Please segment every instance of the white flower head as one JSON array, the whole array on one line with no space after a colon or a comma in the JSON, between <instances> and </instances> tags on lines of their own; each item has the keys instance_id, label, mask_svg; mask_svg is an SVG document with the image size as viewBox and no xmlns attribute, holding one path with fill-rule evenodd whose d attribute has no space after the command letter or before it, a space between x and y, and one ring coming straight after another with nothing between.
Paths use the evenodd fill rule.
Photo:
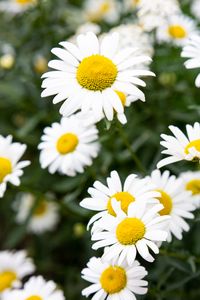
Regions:
<instances>
[{"instance_id":1,"label":"white flower head","mask_svg":"<svg viewBox=\"0 0 200 300\"><path fill-rule=\"evenodd\" d=\"M86 0L85 2L84 13L86 20L92 22L97 22L104 21L111 24L115 23L118 21L120 14L120 7L121 7L118 1L116 0Z\"/></svg>"},{"instance_id":2,"label":"white flower head","mask_svg":"<svg viewBox=\"0 0 200 300\"><path fill-rule=\"evenodd\" d=\"M102 258L109 259L113 259L114 261L119 258L120 263L126 260L129 266L133 263L138 252L145 260L151 262L155 260L149 251L148 246L155 254L159 254L159 250L156 244L158 242L166 241L168 234L164 227L163 223L167 222L170 217L168 216L160 216L159 211L163 209L163 204L155 204L150 207L145 202L137 201L129 205L127 215L120 207L120 203L114 199L112 199L112 206L116 216L108 215L101 224L101 230L92 232L92 241L95 241L92 247L95 250L103 247L107 247Z\"/></svg>"},{"instance_id":3,"label":"white flower head","mask_svg":"<svg viewBox=\"0 0 200 300\"><path fill-rule=\"evenodd\" d=\"M63 174L70 176L74 176L78 173L82 173L85 166L90 166L92 163L92 159L96 157L99 151L99 144L96 140L98 139L98 131L95 125L90 122L88 125L82 119L79 115L72 115L72 116L61 119L60 123L53 123L51 127L44 128L44 134L41 138L42 142L40 143L38 147L41 151L40 156L40 161L42 168L48 168L49 172L53 174L57 171Z\"/></svg>"},{"instance_id":4,"label":"white flower head","mask_svg":"<svg viewBox=\"0 0 200 300\"><path fill-rule=\"evenodd\" d=\"M143 295L147 293L147 288L148 282L142 279L148 274L144 267L141 266L138 261L134 261L130 267L126 262L121 263L117 260L115 264L113 262L104 260L101 258L92 257L87 264L87 268L82 270L82 278L87 281L91 283L91 285L82 291L82 295L87 297L92 294L94 294L93 299L99 300L103 300L105 299L109 300L120 299L131 299L136 300L135 294Z\"/></svg>"},{"instance_id":5,"label":"white flower head","mask_svg":"<svg viewBox=\"0 0 200 300\"><path fill-rule=\"evenodd\" d=\"M0 294L3 293L9 289L15 287L20 287L21 285L21 280L26 276L31 274L35 271L35 267L31 259L27 257L26 251L0 251Z\"/></svg>"},{"instance_id":6,"label":"white flower head","mask_svg":"<svg viewBox=\"0 0 200 300\"><path fill-rule=\"evenodd\" d=\"M23 193L20 198L21 199L16 199L15 203L16 217L16 222L23 225L31 213L27 227L27 230L36 234L40 234L44 232L53 230L57 224L59 219L58 204L57 206L56 202L51 200L50 197L46 197L40 198L38 202L35 195L28 193ZM31 215L32 208L34 210Z\"/></svg>"},{"instance_id":7,"label":"white flower head","mask_svg":"<svg viewBox=\"0 0 200 300\"><path fill-rule=\"evenodd\" d=\"M13 144L12 141L12 136L10 135L6 137L4 137L0 135L0 199L4 194L6 190L7 184L9 182L15 186L19 186L20 184L20 180L19 178L23 175L23 171L22 169L30 164L30 161L23 161L19 162L20 159L24 153L26 149L26 145L14 142Z\"/></svg>"},{"instance_id":8,"label":"white flower head","mask_svg":"<svg viewBox=\"0 0 200 300\"><path fill-rule=\"evenodd\" d=\"M193 0L191 4L191 11L194 16L199 20L200 20L200 0Z\"/></svg>"},{"instance_id":9,"label":"white flower head","mask_svg":"<svg viewBox=\"0 0 200 300\"><path fill-rule=\"evenodd\" d=\"M134 67L140 64L152 60L147 56L141 56L135 55L135 49L131 48L121 49L119 39L119 35L116 33L106 35L100 43L98 39L94 33L89 33L77 36L77 46L68 42L64 42L60 43L65 49L55 48L51 50L60 60L51 60L48 66L56 70L48 72L43 75L44 80L41 86L46 89L42 92L42 97L56 95L53 100L54 104L65 100L60 109L60 113L65 116L68 116L79 110L86 113L91 110L97 121L101 120L103 114L110 122L113 118L114 112L120 114L124 114L124 107L116 91L120 91L138 99L145 101L144 93L136 85L145 86L145 82L137 77L143 76L154 76L154 74L144 68L139 70Z\"/></svg>"},{"instance_id":10,"label":"white flower head","mask_svg":"<svg viewBox=\"0 0 200 300\"><path fill-rule=\"evenodd\" d=\"M129 175L122 186L121 180L117 172L118 171L112 171L110 175L107 179L107 186L98 181L94 181L93 187L88 189L90 196L84 199L80 202L80 205L85 208L94 211L99 212L93 216L89 222L88 226L97 220L103 218L108 215L116 216L115 212L112 206L112 199L119 201L121 208L125 214L127 213L129 205L134 202L144 202L148 204L153 204L158 202L155 198L160 195L158 192L152 191L154 187L152 184L148 183L146 179L140 179L134 174ZM96 221L95 225L99 224Z\"/></svg>"},{"instance_id":11,"label":"white flower head","mask_svg":"<svg viewBox=\"0 0 200 300\"><path fill-rule=\"evenodd\" d=\"M161 193L158 199L164 208L158 213L162 216L171 216L171 217L165 228L169 232L167 241L170 242L173 234L178 240L182 239L182 233L185 231L189 231L189 226L185 219L191 219L195 217L191 212L194 208L191 197L191 192L185 190L181 179L177 179L174 175L170 175L169 171L165 171L162 175L159 170L154 170L149 178L150 182L156 186L156 190Z\"/></svg>"},{"instance_id":12,"label":"white flower head","mask_svg":"<svg viewBox=\"0 0 200 300\"><path fill-rule=\"evenodd\" d=\"M191 69L200 68L200 35L193 35L188 41L183 49L182 53L181 54L182 57L188 58L189 59L185 62L185 66L187 69ZM200 74L199 74L196 79L195 84L199 89L200 87Z\"/></svg>"},{"instance_id":13,"label":"white flower head","mask_svg":"<svg viewBox=\"0 0 200 300\"><path fill-rule=\"evenodd\" d=\"M187 136L177 127L173 126L169 126L169 128L173 134L174 136L167 135L165 134L161 134L162 139L164 140L159 143L163 146L167 149L162 151L162 153L168 155L168 157L163 159L157 164L157 168L160 168L164 166L178 161L185 160L189 161L198 160L200 159L200 123L196 122L193 126L187 124L186 127L187 132Z\"/></svg>"},{"instance_id":14,"label":"white flower head","mask_svg":"<svg viewBox=\"0 0 200 300\"><path fill-rule=\"evenodd\" d=\"M28 9L29 8L37 4L37 0L9 0L5 1L0 1L0 11L4 11L11 14L16 15L14 14L22 13Z\"/></svg>"},{"instance_id":15,"label":"white flower head","mask_svg":"<svg viewBox=\"0 0 200 300\"><path fill-rule=\"evenodd\" d=\"M8 291L4 296L2 300L14 300L18 299L23 300L65 300L65 298L63 292L57 288L56 284L52 281L47 281L41 276L34 277L36 276L34 276L29 279L24 285L23 289Z\"/></svg>"},{"instance_id":16,"label":"white flower head","mask_svg":"<svg viewBox=\"0 0 200 300\"><path fill-rule=\"evenodd\" d=\"M180 178L183 180L183 184L186 191L190 191L192 194L192 195L191 199L193 204L196 208L200 208L200 171L188 171L180 174Z\"/></svg>"},{"instance_id":17,"label":"white flower head","mask_svg":"<svg viewBox=\"0 0 200 300\"><path fill-rule=\"evenodd\" d=\"M184 46L187 42L190 35L194 34L197 29L196 30L196 25L193 19L189 18L190 17L183 15L180 14L169 17L164 24L158 27L157 32L157 38L158 42L166 42L171 43L177 46Z\"/></svg>"}]
</instances>

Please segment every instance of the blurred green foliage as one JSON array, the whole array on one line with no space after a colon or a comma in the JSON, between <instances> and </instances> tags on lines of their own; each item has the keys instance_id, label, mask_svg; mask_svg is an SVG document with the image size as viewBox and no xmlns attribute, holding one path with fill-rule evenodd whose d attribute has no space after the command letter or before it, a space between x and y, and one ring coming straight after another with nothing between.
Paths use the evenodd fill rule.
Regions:
<instances>
[{"instance_id":1,"label":"blurred green foliage","mask_svg":"<svg viewBox=\"0 0 200 300\"><path fill-rule=\"evenodd\" d=\"M186 123L193 123L199 120L200 112L199 91L194 85L196 71L186 70L183 65L184 60L180 58L180 49L176 49L169 45L155 45L155 54L151 68L158 76L152 79L147 79L146 98L146 103L136 102L126 110L128 122L123 128L116 119L111 125L103 121L98 125L100 132L101 152L91 167L87 168L84 173L73 178L57 175L51 175L45 170L41 169L38 161L39 155L37 148L43 129L52 123L59 120L58 106L53 105L51 99L41 99L41 74L36 71L34 65L35 58L39 55L44 56L48 61L52 57L50 51L58 42L65 40L73 34L78 26L80 9L83 1L70 1L62 0L50 1L39 1L37 6L20 15L13 17L1 12L0 19L0 50L4 44L10 44L15 50L15 64L10 70L0 69L0 134L5 135L12 134L15 140L27 144L28 148L25 156L33 162L26 170L19 188L10 187L0 202L0 217L1 221L0 240L1 249L17 249L26 248L36 263L38 274L42 274L45 278L54 280L64 289L65 295L68 300L82 299L80 290L87 285L80 279L80 272L90 257L99 254L91 250L90 234L84 229L91 214L79 207L80 200L87 195L87 189L97 178L103 182L113 168L118 170L123 179L130 173L148 174L154 169L160 157L160 132L168 132L167 128L171 123L184 129ZM162 246L161 253L153 264L148 264L143 261L149 271L148 279L149 283L149 293L141 299L152 300L198 300L200 296L200 214L196 211L196 218L191 223L191 229L189 233L184 234L184 238L181 242L174 240L171 244ZM20 191L34 192L38 197L48 192L54 193L60 208L61 219L57 228L53 233L47 233L40 235L26 234L26 224L16 226L12 203ZM197 169L197 165L191 163L181 162L168 167L172 172L177 175L182 171ZM145 169L141 172L133 158L136 153ZM184 11L188 11L188 1L182 1ZM109 29L108 24L101 24L104 31ZM129 16L129 21L134 21L134 16Z\"/></svg>"}]
</instances>

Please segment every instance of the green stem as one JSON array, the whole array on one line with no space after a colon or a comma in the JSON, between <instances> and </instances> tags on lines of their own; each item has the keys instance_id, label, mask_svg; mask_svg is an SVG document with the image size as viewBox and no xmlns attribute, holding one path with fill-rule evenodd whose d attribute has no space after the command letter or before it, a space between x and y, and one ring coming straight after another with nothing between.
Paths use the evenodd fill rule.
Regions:
<instances>
[{"instance_id":1,"label":"green stem","mask_svg":"<svg viewBox=\"0 0 200 300\"><path fill-rule=\"evenodd\" d=\"M186 261L192 257L195 263L200 263L200 257L196 257L191 255L184 254L172 252L169 252L163 249L162 250L161 248L159 253L164 256L173 257L181 260Z\"/></svg>"}]
</instances>

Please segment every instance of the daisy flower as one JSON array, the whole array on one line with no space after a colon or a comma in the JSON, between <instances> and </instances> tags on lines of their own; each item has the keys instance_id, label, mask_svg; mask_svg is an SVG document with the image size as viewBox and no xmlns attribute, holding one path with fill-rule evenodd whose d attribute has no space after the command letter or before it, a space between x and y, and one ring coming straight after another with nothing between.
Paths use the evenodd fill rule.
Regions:
<instances>
[{"instance_id":1,"label":"daisy flower","mask_svg":"<svg viewBox=\"0 0 200 300\"><path fill-rule=\"evenodd\" d=\"M31 259L27 257L27 255L25 251L16 251L18 252L10 251L0 251L0 295L6 291L8 289L15 287L20 287L21 285L21 280L26 276L31 274L35 271L35 267Z\"/></svg>"},{"instance_id":2,"label":"daisy flower","mask_svg":"<svg viewBox=\"0 0 200 300\"><path fill-rule=\"evenodd\" d=\"M150 31L156 28L165 22L166 19L172 15L176 14L180 12L180 8L177 0L164 0L166 1L160 0L155 0L151 1L147 0L140 0L137 7L138 9L138 14L139 22L143 28L147 31Z\"/></svg>"},{"instance_id":3,"label":"daisy flower","mask_svg":"<svg viewBox=\"0 0 200 300\"><path fill-rule=\"evenodd\" d=\"M187 135L187 136L177 127L173 126L169 126L169 128L174 135L174 136L167 135L163 134L160 136L164 139L159 143L163 146L167 149L162 151L162 153L168 155L168 157L163 159L157 164L157 168L160 168L164 166L178 161L185 160L189 161L198 160L199 162L200 156L200 123L196 122L193 126L191 125L186 125Z\"/></svg>"},{"instance_id":4,"label":"daisy flower","mask_svg":"<svg viewBox=\"0 0 200 300\"><path fill-rule=\"evenodd\" d=\"M97 121L101 120L103 113L110 122L113 119L114 111L120 114L124 113L124 108L118 96L115 91L120 91L143 101L145 101L144 93L135 85L144 86L145 82L137 77L143 76L153 76L153 73L145 69L138 70L135 66L139 64L147 62L151 60L148 56L136 56L134 48L119 49L119 35L116 33L106 35L100 43L94 33L89 33L77 36L77 46L68 42L64 42L60 43L65 49L57 48L52 49L53 53L61 59L50 61L49 66L57 71L46 72L43 76L44 80L42 86L45 90L42 93L42 97L56 95L53 100L54 104L65 100L60 109L60 113L65 116L71 115L76 111L80 109L84 112L92 111Z\"/></svg>"},{"instance_id":5,"label":"daisy flower","mask_svg":"<svg viewBox=\"0 0 200 300\"><path fill-rule=\"evenodd\" d=\"M162 216L171 216L166 228L169 232L167 241L171 242L173 234L178 240L182 239L182 235L183 231L189 231L189 226L185 220L186 219L190 219L194 218L193 214L190 212L194 210L194 207L191 201L191 193L185 190L181 179L177 179L174 175L170 175L169 171L165 171L162 175L159 170L154 170L149 178L150 182L156 186L156 190L161 194L158 199L164 208L158 213Z\"/></svg>"},{"instance_id":6,"label":"daisy flower","mask_svg":"<svg viewBox=\"0 0 200 300\"><path fill-rule=\"evenodd\" d=\"M108 23L112 24L118 21L120 14L120 6L117 0L94 0L96 1L90 0L86 0L84 10L84 14L87 21L94 22L99 22L104 21Z\"/></svg>"},{"instance_id":7,"label":"daisy flower","mask_svg":"<svg viewBox=\"0 0 200 300\"><path fill-rule=\"evenodd\" d=\"M92 294L94 294L92 299L101 300L108 299L106 300L123 299L129 299L136 300L135 294L143 295L147 293L147 288L148 282L142 279L148 274L144 267L141 266L138 261L134 261L130 267L126 262L121 263L117 261L115 264L110 261L106 261L101 258L92 257L87 264L87 268L82 270L82 278L87 281L91 283L91 285L82 291L82 295L87 297Z\"/></svg>"},{"instance_id":8,"label":"daisy flower","mask_svg":"<svg viewBox=\"0 0 200 300\"><path fill-rule=\"evenodd\" d=\"M183 181L184 187L186 191L190 191L192 194L191 200L192 200L193 205L197 208L199 208L200 206L200 171L189 171L180 174L180 177Z\"/></svg>"},{"instance_id":9,"label":"daisy flower","mask_svg":"<svg viewBox=\"0 0 200 300\"><path fill-rule=\"evenodd\" d=\"M126 213L122 210L119 202L112 198L112 206L116 216L108 215L103 219L100 226L101 230L92 232L92 241L97 241L93 244L92 248L96 250L102 247L106 247L103 258L110 260L111 259L116 260L119 256L119 262L127 261L128 265L132 265L136 257L137 252L146 260L150 262L154 261L154 259L150 253L148 247L156 254L158 254L159 250L156 244L157 242L166 241L168 233L163 227L163 223L167 222L170 217L168 216L162 216L158 214L163 208L163 204L155 204L147 208L146 202L136 201L130 204Z\"/></svg>"},{"instance_id":10,"label":"daisy flower","mask_svg":"<svg viewBox=\"0 0 200 300\"><path fill-rule=\"evenodd\" d=\"M8 292L4 294L3 300L14 300L18 299L23 300L65 300L64 293L60 290L58 290L56 284L52 281L45 281L43 277L42 276L38 276L36 277L31 277L24 285L23 289L18 290L16 289Z\"/></svg>"},{"instance_id":11,"label":"daisy flower","mask_svg":"<svg viewBox=\"0 0 200 300\"><path fill-rule=\"evenodd\" d=\"M141 0L123 0L123 5L126 13L130 13L128 12L135 10L138 6Z\"/></svg>"},{"instance_id":12,"label":"daisy flower","mask_svg":"<svg viewBox=\"0 0 200 300\"><path fill-rule=\"evenodd\" d=\"M187 16L179 14L179 15L172 16L168 18L164 24L158 27L157 32L157 38L158 42L165 42L172 43L177 46L183 46L187 43L188 37L196 31L196 25L193 19L192 19Z\"/></svg>"},{"instance_id":13,"label":"daisy flower","mask_svg":"<svg viewBox=\"0 0 200 300\"><path fill-rule=\"evenodd\" d=\"M34 233L39 234L44 232L53 230L57 224L58 220L59 220L58 205L53 201L45 197L43 198L38 202L36 197L32 194L28 193L23 193L25 194L22 194L20 199L17 199L15 203L14 208L16 211L16 222L20 224L26 223L25 222L31 213L27 227L27 230ZM32 211L33 208L33 213Z\"/></svg>"},{"instance_id":14,"label":"daisy flower","mask_svg":"<svg viewBox=\"0 0 200 300\"><path fill-rule=\"evenodd\" d=\"M16 14L24 12L26 10L32 6L36 5L37 4L37 0L8 0L6 1L1 1L0 4L0 11L4 11L12 14Z\"/></svg>"},{"instance_id":15,"label":"daisy flower","mask_svg":"<svg viewBox=\"0 0 200 300\"><path fill-rule=\"evenodd\" d=\"M188 41L184 48L181 54L182 57L189 58L185 63L185 67L188 69L191 69L200 68L200 35L193 35ZM200 87L200 74L199 74L196 79L195 83L198 88Z\"/></svg>"},{"instance_id":16,"label":"daisy flower","mask_svg":"<svg viewBox=\"0 0 200 300\"><path fill-rule=\"evenodd\" d=\"M78 173L82 173L85 166L90 166L92 163L92 159L96 157L98 153L99 149L99 143L95 141L98 139L98 131L95 125L85 126L81 120L77 115L73 115L66 118L61 119L60 123L53 123L51 127L46 127L44 130L44 134L41 139L42 141L38 147L41 151L40 156L40 163L42 168L48 168L49 172L53 174L57 171L63 174L70 176L74 176Z\"/></svg>"},{"instance_id":17,"label":"daisy flower","mask_svg":"<svg viewBox=\"0 0 200 300\"><path fill-rule=\"evenodd\" d=\"M9 182L14 185L16 186L20 185L20 181L19 177L23 175L23 171L22 169L30 164L30 161L24 161L18 162L21 157L24 153L26 149L26 145L18 143L12 143L12 136L10 135L6 137L4 137L0 135L0 199L4 194L6 190L7 184Z\"/></svg>"},{"instance_id":18,"label":"daisy flower","mask_svg":"<svg viewBox=\"0 0 200 300\"><path fill-rule=\"evenodd\" d=\"M199 20L200 20L200 0L193 0L191 4L191 11L194 16Z\"/></svg>"},{"instance_id":19,"label":"daisy flower","mask_svg":"<svg viewBox=\"0 0 200 300\"><path fill-rule=\"evenodd\" d=\"M80 202L80 206L93 211L99 212L93 216L89 222L88 226L97 220L105 216L109 215L116 216L112 206L112 199L116 199L120 204L121 208L125 214L127 212L130 204L136 201L143 202L152 203L159 202L154 199L160 195L158 192L152 191L153 185L147 183L146 179L140 179L134 174L129 175L126 179L123 185L122 184L119 176L117 171L112 171L110 175L107 179L107 186L98 181L94 181L93 187L88 189L90 196L84 199Z\"/></svg>"}]
</instances>

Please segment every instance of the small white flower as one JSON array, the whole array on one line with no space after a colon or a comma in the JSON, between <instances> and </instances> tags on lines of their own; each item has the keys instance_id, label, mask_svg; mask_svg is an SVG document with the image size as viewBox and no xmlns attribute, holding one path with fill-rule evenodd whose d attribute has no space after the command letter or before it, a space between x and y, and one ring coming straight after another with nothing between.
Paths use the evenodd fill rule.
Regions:
<instances>
[{"instance_id":1,"label":"small white flower","mask_svg":"<svg viewBox=\"0 0 200 300\"><path fill-rule=\"evenodd\" d=\"M156 186L156 190L162 194L157 198L164 207L159 213L160 215L165 216L172 216L167 224L166 228L169 232L167 241L170 242L173 234L177 239L182 239L182 235L183 231L189 231L189 226L184 219L190 219L194 218L193 214L191 213L194 209L191 199L191 193L185 190L181 179L177 179L174 175L170 175L169 171L165 171L162 175L159 170L154 170L149 178L150 182Z\"/></svg>"},{"instance_id":2,"label":"small white flower","mask_svg":"<svg viewBox=\"0 0 200 300\"><path fill-rule=\"evenodd\" d=\"M147 288L148 282L142 279L148 274L144 267L141 266L138 261L134 261L130 267L126 262L121 263L117 261L114 264L110 261L106 261L101 258L92 257L87 264L87 268L82 270L82 278L87 281L92 285L86 288L82 291L82 295L87 297L92 294L94 294L92 299L99 300L105 300L103 299L112 300L117 299L136 300L135 294L143 295L147 293Z\"/></svg>"},{"instance_id":3,"label":"small white flower","mask_svg":"<svg viewBox=\"0 0 200 300\"><path fill-rule=\"evenodd\" d=\"M185 67L188 69L191 69L200 68L200 35L193 35L188 41L183 50L181 54L182 57L189 58L185 63ZM198 88L200 88L200 74L199 74L196 79L195 83Z\"/></svg>"},{"instance_id":4,"label":"small white flower","mask_svg":"<svg viewBox=\"0 0 200 300\"><path fill-rule=\"evenodd\" d=\"M193 0L191 4L191 11L194 16L199 20L200 20L200 0Z\"/></svg>"},{"instance_id":5,"label":"small white flower","mask_svg":"<svg viewBox=\"0 0 200 300\"><path fill-rule=\"evenodd\" d=\"M159 202L154 199L160 195L158 192L152 191L154 186L151 183L147 184L147 179L140 179L134 174L129 175L126 179L123 186L119 176L116 171L112 171L110 175L107 179L107 186L98 181L94 181L93 187L88 189L88 193L89 193L91 197L83 199L80 203L81 206L87 209L94 211L99 211L91 219L88 226L97 220L109 214L114 216L116 215L113 209L111 200L115 199L120 202L121 208L126 214L130 203L137 201L142 202L148 203L152 203Z\"/></svg>"},{"instance_id":6,"label":"small white flower","mask_svg":"<svg viewBox=\"0 0 200 300\"><path fill-rule=\"evenodd\" d=\"M9 0L5 1L0 1L0 11L4 11L15 15L16 14L24 12L26 10L37 3L37 0Z\"/></svg>"},{"instance_id":7,"label":"small white flower","mask_svg":"<svg viewBox=\"0 0 200 300\"><path fill-rule=\"evenodd\" d=\"M193 126L189 125L186 125L187 135L187 136L177 127L173 126L169 126L169 128L174 135L174 136L167 135L165 134L161 134L162 139L165 140L160 142L161 145L167 149L162 151L162 153L168 155L168 157L163 159L157 164L157 168L160 168L164 166L178 161L185 160L191 161L194 160L199 160L200 158L200 123L196 122Z\"/></svg>"},{"instance_id":8,"label":"small white flower","mask_svg":"<svg viewBox=\"0 0 200 300\"><path fill-rule=\"evenodd\" d=\"M5 294L2 300L14 300L18 299L23 300L65 300L65 298L62 291L57 289L57 288L56 284L52 281L45 281L43 277L42 276L38 276L36 277L31 277L24 285L23 289L17 290L17 289L10 291L6 293Z\"/></svg>"},{"instance_id":9,"label":"small white flower","mask_svg":"<svg viewBox=\"0 0 200 300\"><path fill-rule=\"evenodd\" d=\"M138 8L139 4L141 0L123 0L123 7L125 12L128 13L131 11L131 12L137 8Z\"/></svg>"},{"instance_id":10,"label":"small white flower","mask_svg":"<svg viewBox=\"0 0 200 300\"><path fill-rule=\"evenodd\" d=\"M197 208L199 208L200 206L200 171L189 171L180 174L180 177L183 181L184 187L186 191L190 191L192 194L191 200L192 200L193 205Z\"/></svg>"},{"instance_id":11,"label":"small white flower","mask_svg":"<svg viewBox=\"0 0 200 300\"><path fill-rule=\"evenodd\" d=\"M155 253L158 254L159 252L156 242L166 241L168 233L163 227L164 227L163 223L167 222L170 217L168 216L160 216L159 211L163 209L163 205L159 204L154 204L149 208L145 202L137 201L129 205L127 215L120 207L120 203L114 199L112 201L112 206L116 216L108 215L103 219L100 226L101 230L92 232L92 241L97 241L93 244L92 248L96 250L102 247L107 247L103 256L103 258L116 260L118 257L120 263L126 260L129 266L134 262L137 252L146 260L150 262L154 261L154 259L150 253L148 247Z\"/></svg>"},{"instance_id":12,"label":"small white flower","mask_svg":"<svg viewBox=\"0 0 200 300\"><path fill-rule=\"evenodd\" d=\"M25 251L16 251L18 252L10 251L0 251L0 294L5 292L7 290L14 287L20 287L21 285L21 280L26 276L31 274L35 271L35 267L31 259L26 257L28 256L27 255Z\"/></svg>"},{"instance_id":13,"label":"small white flower","mask_svg":"<svg viewBox=\"0 0 200 300\"><path fill-rule=\"evenodd\" d=\"M53 123L51 127L44 128L44 134L41 139L42 141L38 147L41 151L40 156L40 161L42 168L48 168L49 172L53 174L57 171L63 174L70 176L74 176L78 173L82 173L84 171L84 167L92 164L92 159L96 157L98 153L100 147L98 142L96 142L98 135L98 131L95 125L91 124L87 126L85 126L81 118L77 115L72 115L72 116L61 119L60 123Z\"/></svg>"},{"instance_id":14,"label":"small white flower","mask_svg":"<svg viewBox=\"0 0 200 300\"><path fill-rule=\"evenodd\" d=\"M138 70L135 66L151 60L148 56L141 56L135 55L135 48L119 49L119 35L114 33L106 35L100 43L98 39L94 33L89 33L77 36L77 46L68 42L59 43L66 49L56 48L52 49L53 53L61 59L49 61L49 67L57 70L48 72L43 75L44 80L42 86L45 90L42 93L42 97L56 95L53 100L54 104L65 100L60 109L60 113L65 116L71 115L76 111L81 110L85 113L91 111L98 122L104 114L110 122L113 118L114 112L120 114L124 114L124 107L116 91L120 91L132 97L145 101L144 93L136 86L145 86L145 82L137 77L143 76L154 76L154 74L145 68Z\"/></svg>"},{"instance_id":15,"label":"small white flower","mask_svg":"<svg viewBox=\"0 0 200 300\"><path fill-rule=\"evenodd\" d=\"M21 195L20 199L16 199L15 203L15 207L14 207L17 213L16 216L16 222L20 224L22 224L26 221L30 214L33 208L35 208L34 209L28 223L27 228L28 231L38 234L48 231L50 231L54 229L59 219L58 206L55 201L50 200L46 197L44 197L38 200L33 194L27 193L25 193Z\"/></svg>"},{"instance_id":16,"label":"small white flower","mask_svg":"<svg viewBox=\"0 0 200 300\"><path fill-rule=\"evenodd\" d=\"M90 21L91 22L96 22L105 21L108 23L112 24L118 21L120 14L120 5L118 1L114 0L86 0L85 2L84 13L86 20Z\"/></svg>"},{"instance_id":17,"label":"small white flower","mask_svg":"<svg viewBox=\"0 0 200 300\"><path fill-rule=\"evenodd\" d=\"M4 137L0 135L0 199L4 194L6 190L7 184L9 182L12 184L16 186L20 185L20 181L19 176L20 178L23 174L23 170L22 169L30 164L30 161L24 161L18 162L24 153L26 149L26 145L14 142L13 144L12 141L12 136L10 135L6 137Z\"/></svg>"},{"instance_id":18,"label":"small white flower","mask_svg":"<svg viewBox=\"0 0 200 300\"><path fill-rule=\"evenodd\" d=\"M194 33L197 29L196 30L196 25L193 19L189 18L190 17L183 15L180 14L169 17L164 24L158 27L157 32L157 38L158 42L166 42L171 43L177 46L184 46L186 43L190 35Z\"/></svg>"},{"instance_id":19,"label":"small white flower","mask_svg":"<svg viewBox=\"0 0 200 300\"><path fill-rule=\"evenodd\" d=\"M156 28L162 24L172 15L176 14L180 12L180 8L177 0L164 0L166 1L160 0L155 0L151 1L147 0L140 0L137 7L138 9L138 14L139 22L143 28L147 31L150 31Z\"/></svg>"}]
</instances>

